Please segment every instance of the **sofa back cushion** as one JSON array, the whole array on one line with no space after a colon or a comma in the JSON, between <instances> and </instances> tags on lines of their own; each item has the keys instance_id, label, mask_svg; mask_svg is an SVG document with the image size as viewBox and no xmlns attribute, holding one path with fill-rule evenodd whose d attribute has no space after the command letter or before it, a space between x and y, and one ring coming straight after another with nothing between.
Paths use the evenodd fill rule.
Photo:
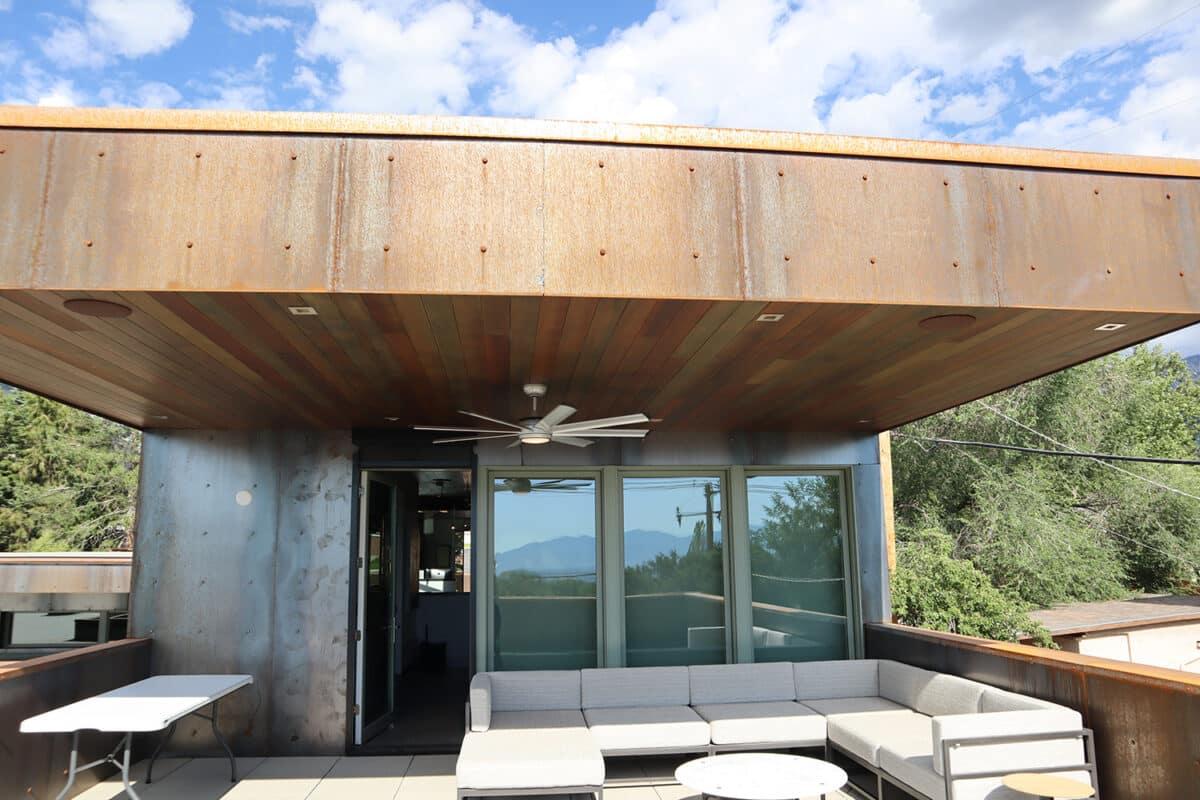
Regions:
<instances>
[{"instance_id":1,"label":"sofa back cushion","mask_svg":"<svg viewBox=\"0 0 1200 800\"><path fill-rule=\"evenodd\" d=\"M983 713L1032 710L1054 710L1065 709L1065 707L1043 700L992 687L987 687L980 698L979 711Z\"/></svg>"},{"instance_id":2,"label":"sofa back cushion","mask_svg":"<svg viewBox=\"0 0 1200 800\"><path fill-rule=\"evenodd\" d=\"M690 700L690 689L688 668L684 666L674 667L651 667L584 669L581 674L582 708L652 707L657 706L687 706Z\"/></svg>"},{"instance_id":3,"label":"sofa back cushion","mask_svg":"<svg viewBox=\"0 0 1200 800\"><path fill-rule=\"evenodd\" d=\"M697 705L748 702L765 702L797 699L792 663L786 662L769 663L689 666L691 705Z\"/></svg>"},{"instance_id":4,"label":"sofa back cushion","mask_svg":"<svg viewBox=\"0 0 1200 800\"><path fill-rule=\"evenodd\" d=\"M581 679L579 670L561 671L517 671L488 673L491 692L491 708L492 712L570 709L581 709Z\"/></svg>"},{"instance_id":5,"label":"sofa back cushion","mask_svg":"<svg viewBox=\"0 0 1200 800\"><path fill-rule=\"evenodd\" d=\"M879 695L878 661L871 659L807 662L798 662L793 664L796 697L799 701L856 697L874 697Z\"/></svg>"},{"instance_id":6,"label":"sofa back cushion","mask_svg":"<svg viewBox=\"0 0 1200 800\"><path fill-rule=\"evenodd\" d=\"M894 661L879 661L879 683L881 696L929 716L974 713L979 710L980 697L988 687L960 677L933 672Z\"/></svg>"}]
</instances>

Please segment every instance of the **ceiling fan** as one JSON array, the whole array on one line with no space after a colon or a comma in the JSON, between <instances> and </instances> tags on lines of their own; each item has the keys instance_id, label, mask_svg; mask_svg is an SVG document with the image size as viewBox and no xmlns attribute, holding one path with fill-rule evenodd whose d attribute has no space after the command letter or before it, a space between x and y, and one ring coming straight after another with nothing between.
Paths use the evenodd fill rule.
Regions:
<instances>
[{"instance_id":1,"label":"ceiling fan","mask_svg":"<svg viewBox=\"0 0 1200 800\"><path fill-rule=\"evenodd\" d=\"M528 494L532 492L551 492L576 491L585 486L589 485L590 481L573 481L569 479L551 479L543 480L518 477L500 479L497 484L497 491L508 492L515 494Z\"/></svg>"},{"instance_id":2,"label":"ceiling fan","mask_svg":"<svg viewBox=\"0 0 1200 800\"><path fill-rule=\"evenodd\" d=\"M538 400L546 395L547 387L543 384L526 384L522 390L532 400L533 414L514 423L460 409L462 414L484 420L502 428L475 428L447 426L412 426L415 430L470 434L434 440L434 444L453 443L508 438L515 439L509 447L555 443L578 447L589 447L595 438L644 438L649 431L645 429L627 429L620 426L649 422L649 418L641 413L574 422L566 422L577 410L573 407L561 403L543 416L538 415Z\"/></svg>"}]
</instances>

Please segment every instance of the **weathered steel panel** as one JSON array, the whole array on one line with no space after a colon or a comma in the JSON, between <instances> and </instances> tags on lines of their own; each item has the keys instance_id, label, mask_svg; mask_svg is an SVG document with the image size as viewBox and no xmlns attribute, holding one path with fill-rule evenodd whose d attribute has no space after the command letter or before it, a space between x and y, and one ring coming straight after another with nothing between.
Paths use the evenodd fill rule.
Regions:
<instances>
[{"instance_id":1,"label":"weathered steel panel","mask_svg":"<svg viewBox=\"0 0 1200 800\"><path fill-rule=\"evenodd\" d=\"M45 200L44 192L46 177L51 161L51 136L38 131L5 131L0 138L0 188L0 227L0 286L5 288L32 285L34 278L34 265L37 259L37 237L41 229Z\"/></svg>"},{"instance_id":2,"label":"weathered steel panel","mask_svg":"<svg viewBox=\"0 0 1200 800\"><path fill-rule=\"evenodd\" d=\"M344 739L347 567L350 553L349 432L195 432L149 432L144 439L130 623L135 635L152 636L156 642L154 672L245 672L255 676L254 688L231 696L221 715L237 749L244 753L282 752L281 737L288 752L340 753ZM179 742L205 748L213 743L203 721L180 723Z\"/></svg>"},{"instance_id":3,"label":"weathered steel panel","mask_svg":"<svg viewBox=\"0 0 1200 800\"><path fill-rule=\"evenodd\" d=\"M330 288L361 291L430 292L452 294L542 294L542 144L517 142L351 139L345 143L344 208L340 221L339 262L343 267Z\"/></svg>"},{"instance_id":4,"label":"weathered steel panel","mask_svg":"<svg viewBox=\"0 0 1200 800\"><path fill-rule=\"evenodd\" d=\"M964 305L994 305L998 300L991 274L990 241L987 237L987 205L981 168L947 165L774 154L746 154L739 157L742 162L747 269L746 297L757 299L790 299Z\"/></svg>"},{"instance_id":5,"label":"weathered steel panel","mask_svg":"<svg viewBox=\"0 0 1200 800\"><path fill-rule=\"evenodd\" d=\"M867 657L894 659L930 669L959 675L1073 707L1083 715L1085 725L1094 729L1101 796L1108 800L1173 800L1196 797L1200 781L1200 677L1177 671L925 631L892 625L866 625L865 633Z\"/></svg>"},{"instance_id":6,"label":"weathered steel panel","mask_svg":"<svg viewBox=\"0 0 1200 800\"><path fill-rule=\"evenodd\" d=\"M353 453L349 434L342 431L283 434L280 444L280 481L276 498L262 497L268 503L274 498L278 505L274 581L275 593L272 629L273 650L270 680L271 714L269 744L271 755L339 754L344 749L346 730L347 653L351 514L353 498Z\"/></svg>"},{"instance_id":7,"label":"weathered steel panel","mask_svg":"<svg viewBox=\"0 0 1200 800\"><path fill-rule=\"evenodd\" d=\"M26 734L18 732L20 722L29 717L149 677L152 647L151 640L139 639L109 643L30 660L0 673L0 800L24 800L55 797L63 787L71 743L70 734ZM81 735L79 757L83 763L104 757L119 740L119 736L92 733ZM75 786L80 791L106 778L105 768L80 773Z\"/></svg>"},{"instance_id":8,"label":"weathered steel panel","mask_svg":"<svg viewBox=\"0 0 1200 800\"><path fill-rule=\"evenodd\" d=\"M557 296L617 296L715 298L742 297L736 201L736 165L731 155L712 151L559 144L545 144L545 181L540 193L545 207L545 294Z\"/></svg>"},{"instance_id":9,"label":"weathered steel panel","mask_svg":"<svg viewBox=\"0 0 1200 800\"><path fill-rule=\"evenodd\" d=\"M277 286L299 291L329 288L335 267L331 239L336 206L335 179L339 172L339 140L320 138L242 137L171 134L58 132L54 134L53 157L44 201L46 218L40 229L42 248L33 282L39 287L77 289L102 288L127 289L151 285L168 290L202 285L224 290Z\"/></svg>"}]
</instances>

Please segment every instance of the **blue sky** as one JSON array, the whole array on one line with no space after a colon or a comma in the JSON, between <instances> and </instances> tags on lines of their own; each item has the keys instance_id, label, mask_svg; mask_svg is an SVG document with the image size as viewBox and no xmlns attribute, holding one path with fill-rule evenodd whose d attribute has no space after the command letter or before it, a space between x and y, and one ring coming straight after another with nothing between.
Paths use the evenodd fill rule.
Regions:
<instances>
[{"instance_id":1,"label":"blue sky","mask_svg":"<svg viewBox=\"0 0 1200 800\"><path fill-rule=\"evenodd\" d=\"M1200 3L1190 0L680 0L573 3L514 0L0 0L0 102L19 103L492 115L692 124L893 136L1200 158ZM1186 353L1200 352L1200 331L1176 336L1170 343Z\"/></svg>"}]
</instances>

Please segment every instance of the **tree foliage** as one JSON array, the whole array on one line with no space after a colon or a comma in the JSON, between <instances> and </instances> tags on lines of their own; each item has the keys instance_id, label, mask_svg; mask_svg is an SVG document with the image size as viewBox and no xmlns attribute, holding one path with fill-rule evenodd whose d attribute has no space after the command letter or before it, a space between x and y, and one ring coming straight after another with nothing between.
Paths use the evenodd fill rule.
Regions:
<instances>
[{"instance_id":1,"label":"tree foliage","mask_svg":"<svg viewBox=\"0 0 1200 800\"><path fill-rule=\"evenodd\" d=\"M132 530L141 436L136 431L33 394L5 387L0 390L0 551L63 551L112 549L125 544Z\"/></svg>"},{"instance_id":2,"label":"tree foliage","mask_svg":"<svg viewBox=\"0 0 1200 800\"><path fill-rule=\"evenodd\" d=\"M1132 352L1110 355L900 428L893 451L899 567L893 583L894 604L901 621L946 629L966 625L995 637L1014 638L1014 613L1055 603L1115 598L1134 591L1196 592L1200 558L1200 469L1191 466L1124 463L1036 455L928 442L936 438L1105 453L1195 459L1200 428L1200 389L1182 358L1153 347L1137 347ZM982 576L998 596L972 583ZM972 596L977 591L987 596L982 605Z\"/></svg>"}]
</instances>

